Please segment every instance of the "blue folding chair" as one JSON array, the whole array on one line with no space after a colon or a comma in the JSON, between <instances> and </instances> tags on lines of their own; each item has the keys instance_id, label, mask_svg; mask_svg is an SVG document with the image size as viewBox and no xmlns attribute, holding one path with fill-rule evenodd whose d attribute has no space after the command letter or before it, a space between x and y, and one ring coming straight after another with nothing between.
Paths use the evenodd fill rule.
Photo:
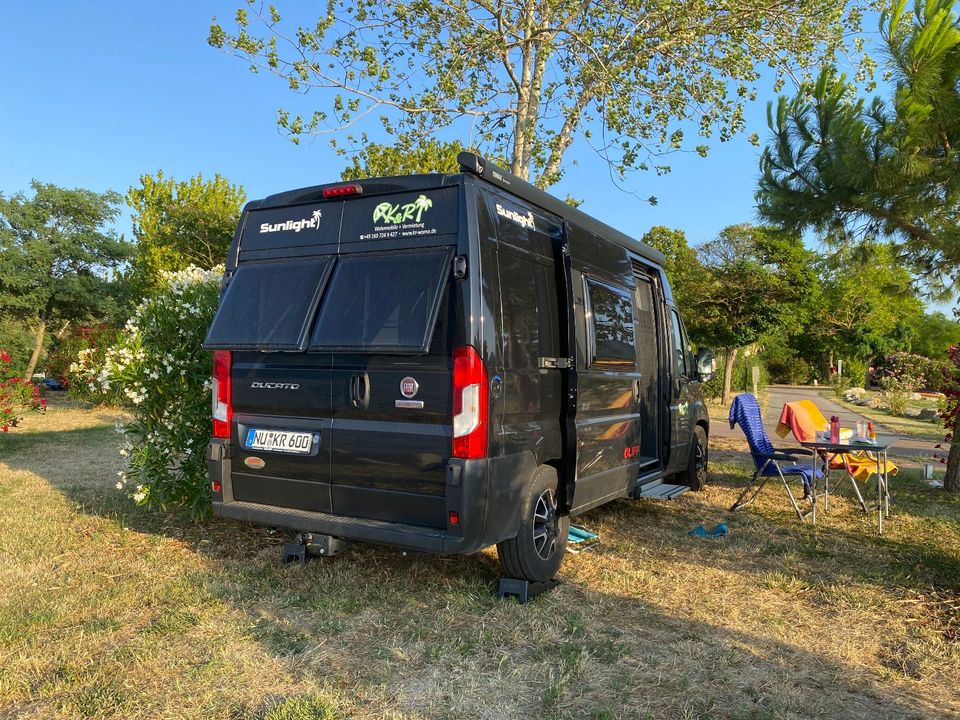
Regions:
<instances>
[{"instance_id":1,"label":"blue folding chair","mask_svg":"<svg viewBox=\"0 0 960 720\"><path fill-rule=\"evenodd\" d=\"M729 420L731 429L738 423L747 439L755 466L755 471L750 482L730 509L736 511L751 504L771 477L779 477L794 509L801 521L810 516L816 522L816 507L815 494L812 489L814 474L813 462L800 464L798 456L804 455L812 457L812 451L802 448L776 449L771 443L762 422L761 412L756 397L746 392L735 397L730 409ZM787 476L801 476L804 489L804 499L811 499L811 508L807 512L801 509L787 481ZM823 474L817 469L816 478ZM787 466L780 463L792 463Z\"/></svg>"}]
</instances>

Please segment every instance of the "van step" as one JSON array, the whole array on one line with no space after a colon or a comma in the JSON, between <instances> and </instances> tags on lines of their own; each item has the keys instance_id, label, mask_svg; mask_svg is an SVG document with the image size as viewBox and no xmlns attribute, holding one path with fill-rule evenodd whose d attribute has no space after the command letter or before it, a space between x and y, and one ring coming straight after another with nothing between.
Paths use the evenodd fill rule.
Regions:
<instances>
[{"instance_id":1,"label":"van step","mask_svg":"<svg viewBox=\"0 0 960 720\"><path fill-rule=\"evenodd\" d=\"M635 498L642 498L662 500L670 500L689 491L689 487L685 485L679 485L666 483L658 479L646 483L638 486L634 494Z\"/></svg>"}]
</instances>

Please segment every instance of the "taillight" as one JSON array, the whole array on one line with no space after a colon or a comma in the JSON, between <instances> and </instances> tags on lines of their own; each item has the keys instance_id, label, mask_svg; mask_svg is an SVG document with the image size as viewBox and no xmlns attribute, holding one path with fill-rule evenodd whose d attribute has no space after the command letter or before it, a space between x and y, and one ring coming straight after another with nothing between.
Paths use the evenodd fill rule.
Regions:
<instances>
[{"instance_id":1,"label":"taillight","mask_svg":"<svg viewBox=\"0 0 960 720\"><path fill-rule=\"evenodd\" d=\"M487 453L488 419L488 392L487 371L477 352L471 345L455 349L453 357L453 432L452 453L453 457L467 459L484 458Z\"/></svg>"},{"instance_id":2,"label":"taillight","mask_svg":"<svg viewBox=\"0 0 960 720\"><path fill-rule=\"evenodd\" d=\"M232 360L231 351L214 351L212 379L212 403L213 437L230 439L230 428L232 416L231 389L231 364Z\"/></svg>"}]
</instances>

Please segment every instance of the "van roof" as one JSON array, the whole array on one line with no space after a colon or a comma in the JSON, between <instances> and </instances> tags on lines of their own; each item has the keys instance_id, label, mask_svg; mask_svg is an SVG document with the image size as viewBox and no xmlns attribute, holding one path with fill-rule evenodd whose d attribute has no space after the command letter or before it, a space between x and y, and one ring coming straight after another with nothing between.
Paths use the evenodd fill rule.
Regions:
<instances>
[{"instance_id":1,"label":"van roof","mask_svg":"<svg viewBox=\"0 0 960 720\"><path fill-rule=\"evenodd\" d=\"M365 196L393 192L403 192L461 184L465 175L474 176L597 235L609 240L642 257L662 266L665 262L665 257L662 253L568 204L475 154L463 151L457 158L464 173L454 174L443 174L437 173L364 179L356 181L362 184ZM323 200L323 189L348 184L353 181L342 181L276 193L263 199L249 202L244 209L249 210L281 207Z\"/></svg>"}]
</instances>

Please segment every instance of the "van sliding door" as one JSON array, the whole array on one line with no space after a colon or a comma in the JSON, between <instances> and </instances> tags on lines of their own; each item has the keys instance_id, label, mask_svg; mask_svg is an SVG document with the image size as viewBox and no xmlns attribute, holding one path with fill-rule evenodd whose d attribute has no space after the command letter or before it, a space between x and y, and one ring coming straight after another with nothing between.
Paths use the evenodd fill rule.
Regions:
<instances>
[{"instance_id":1,"label":"van sliding door","mask_svg":"<svg viewBox=\"0 0 960 720\"><path fill-rule=\"evenodd\" d=\"M578 370L578 403L576 419L577 459L577 478L573 509L580 511L596 505L612 497L625 495L632 480L637 477L641 463L651 459L643 457L638 399L639 390L644 379L637 366L636 333L633 289L588 275L582 275L582 301L584 308L584 361Z\"/></svg>"},{"instance_id":2,"label":"van sliding door","mask_svg":"<svg viewBox=\"0 0 960 720\"><path fill-rule=\"evenodd\" d=\"M642 467L656 465L659 457L659 432L661 424L661 416L659 410L659 345L657 329L657 317L653 282L649 275L644 274L641 267L634 266L636 284L635 295L635 324L637 367L639 374L638 410L641 418L640 435L640 450L637 458Z\"/></svg>"}]
</instances>

